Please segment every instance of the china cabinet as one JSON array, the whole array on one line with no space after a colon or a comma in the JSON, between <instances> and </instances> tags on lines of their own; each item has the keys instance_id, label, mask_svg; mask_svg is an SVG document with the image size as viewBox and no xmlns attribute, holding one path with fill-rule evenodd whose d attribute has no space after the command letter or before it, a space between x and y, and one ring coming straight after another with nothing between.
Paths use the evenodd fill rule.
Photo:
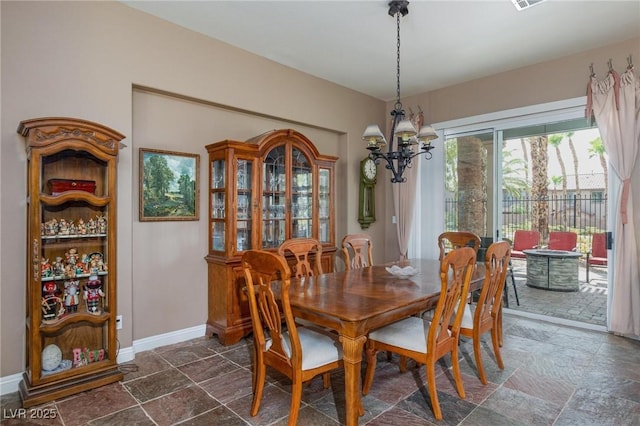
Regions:
<instances>
[{"instance_id":1,"label":"china cabinet","mask_svg":"<svg viewBox=\"0 0 640 426\"><path fill-rule=\"evenodd\" d=\"M233 344L251 331L251 320L240 263L242 253L249 249L276 250L281 243L290 238L315 238L323 244L321 261L324 273L332 271L334 266L335 243L334 230L334 168L337 157L321 155L309 139L295 130L284 129L271 131L246 141L226 140L208 145L209 165L209 250L205 258L208 264L208 305L207 336L217 335L222 344Z\"/></svg>"},{"instance_id":2,"label":"china cabinet","mask_svg":"<svg viewBox=\"0 0 640 426\"><path fill-rule=\"evenodd\" d=\"M26 366L18 391L25 408L121 380L123 376L116 364L117 347L116 342L116 181L117 159L123 135L104 126L85 120L53 117L21 121L17 132L26 138L27 160L27 198L26 345Z\"/></svg>"}]
</instances>

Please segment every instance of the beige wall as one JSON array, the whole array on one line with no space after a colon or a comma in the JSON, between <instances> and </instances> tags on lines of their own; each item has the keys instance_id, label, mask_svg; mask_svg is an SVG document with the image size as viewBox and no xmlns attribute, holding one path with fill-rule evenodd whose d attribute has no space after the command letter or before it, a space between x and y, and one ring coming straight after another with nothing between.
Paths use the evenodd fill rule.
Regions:
<instances>
[{"instance_id":1,"label":"beige wall","mask_svg":"<svg viewBox=\"0 0 640 426\"><path fill-rule=\"evenodd\" d=\"M421 105L427 122L433 123L522 107L585 96L590 71L589 66L592 62L597 77L603 78L608 70L607 63L610 58L617 72L623 72L627 65L627 57L631 54L637 63L640 52L640 37L620 43L568 56L554 61L546 62L483 78L407 98L402 102L406 105Z\"/></svg>"},{"instance_id":2,"label":"beige wall","mask_svg":"<svg viewBox=\"0 0 640 426\"><path fill-rule=\"evenodd\" d=\"M139 148L149 148L175 151L178 143L180 151L200 154L200 220L187 222L138 222L134 217L132 261L133 265L132 309L134 320L133 339L137 339L186 328L203 323L203 314L207 312L207 289L205 285L207 278L206 264L203 259L208 250L208 224L207 219L208 169L205 145L228 138L231 128L235 140L245 140L269 130L294 127L314 142L320 153L339 156L341 135L336 132L249 114L241 114L227 109L177 97L139 90L133 90L133 134L131 147L135 166L139 164ZM140 196L137 185L134 189L134 200ZM139 321L140 313L145 313Z\"/></svg>"},{"instance_id":3,"label":"beige wall","mask_svg":"<svg viewBox=\"0 0 640 426\"><path fill-rule=\"evenodd\" d=\"M118 166L118 313L123 315L124 325L118 336L122 348L131 347L133 340L200 325L206 321L206 243L204 221L181 223L140 223L137 218L137 149L142 146L205 154L204 145L223 138L243 139L282 126L297 128L312 138L322 137L321 152L338 156L338 224L336 237L359 230L356 205L341 201L357 198L358 163L365 153L361 132L368 122L382 122L386 117L383 102L293 70L168 23L115 2L2 2L1 7L2 77L2 142L0 146L1 234L0 287L1 377L18 373L24 369L25 269L25 200L26 168L24 140L15 132L20 120L48 116L71 116L96 121L127 135ZM203 107L134 93L133 85L154 88L218 105ZM369 229L375 239L381 239L385 232L380 222ZM201 193L201 208L206 208L206 192ZM379 261L386 260L383 250L375 253ZM185 118L185 111L196 114ZM207 170L201 169L201 179Z\"/></svg>"},{"instance_id":4,"label":"beige wall","mask_svg":"<svg viewBox=\"0 0 640 426\"><path fill-rule=\"evenodd\" d=\"M338 155L337 238L360 229L357 222L358 163L365 155L360 135L366 123L387 121L385 103L295 71L113 2L0 2L0 6L1 24L1 53L0 236L0 376L5 377L24 370L25 243L25 202L26 168L24 142L15 132L20 120L48 116L70 116L99 122L127 135L118 166L118 312L124 316L124 328L119 333L121 348L131 347L132 341L203 324L206 319L206 264L203 258L207 249L205 222L138 222L137 148L148 147L201 154L201 218L206 207L204 145L223 138L243 139L274 128L293 127L317 141L322 153ZM462 117L509 108L584 95L588 64L594 62L599 73L613 51L614 63L621 63L630 52L639 57L637 40L569 58L425 94L405 101L407 107L420 104L430 122ZM376 262L395 258L395 228L391 224L390 185L383 172L377 190L378 220L369 230L376 244ZM134 85L161 90L178 97L133 90ZM185 101L181 96L199 101Z\"/></svg>"}]
</instances>

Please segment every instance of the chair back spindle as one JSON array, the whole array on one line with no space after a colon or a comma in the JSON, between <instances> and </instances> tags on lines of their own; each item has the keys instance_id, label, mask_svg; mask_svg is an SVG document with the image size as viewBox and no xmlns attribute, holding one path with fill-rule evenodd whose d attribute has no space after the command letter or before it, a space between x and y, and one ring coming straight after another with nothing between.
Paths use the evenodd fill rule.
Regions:
<instances>
[{"instance_id":1,"label":"chair back spindle","mask_svg":"<svg viewBox=\"0 0 640 426\"><path fill-rule=\"evenodd\" d=\"M295 238L284 241L278 248L278 254L283 257L291 255L295 258L295 262L293 266L292 276L299 278L323 274L323 270L321 265L322 251L322 245L318 240L311 238Z\"/></svg>"}]
</instances>

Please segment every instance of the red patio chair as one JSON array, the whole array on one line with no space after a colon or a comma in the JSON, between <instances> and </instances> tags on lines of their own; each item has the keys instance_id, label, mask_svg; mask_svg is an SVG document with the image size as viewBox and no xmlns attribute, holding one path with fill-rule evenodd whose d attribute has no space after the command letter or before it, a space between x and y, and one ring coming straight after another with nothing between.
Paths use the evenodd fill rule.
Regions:
<instances>
[{"instance_id":1,"label":"red patio chair","mask_svg":"<svg viewBox=\"0 0 640 426\"><path fill-rule=\"evenodd\" d=\"M549 239L548 250L556 250L575 251L577 247L577 234L574 232L567 232L553 231L549 233Z\"/></svg>"},{"instance_id":2,"label":"red patio chair","mask_svg":"<svg viewBox=\"0 0 640 426\"><path fill-rule=\"evenodd\" d=\"M607 253L606 234L604 233L592 234L591 249L587 251L586 264L586 281L589 282L589 272L590 266L607 266Z\"/></svg>"},{"instance_id":3,"label":"red patio chair","mask_svg":"<svg viewBox=\"0 0 640 426\"><path fill-rule=\"evenodd\" d=\"M528 230L516 230L514 234L511 254L511 258L520 258L524 259L526 256L523 251L529 249L534 249L539 247L540 241L540 234L538 231Z\"/></svg>"}]
</instances>

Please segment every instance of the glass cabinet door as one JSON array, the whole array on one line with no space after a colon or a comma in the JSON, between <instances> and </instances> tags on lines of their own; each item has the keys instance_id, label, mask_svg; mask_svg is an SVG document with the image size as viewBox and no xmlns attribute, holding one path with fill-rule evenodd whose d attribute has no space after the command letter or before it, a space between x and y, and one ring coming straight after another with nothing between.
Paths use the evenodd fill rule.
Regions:
<instances>
[{"instance_id":1,"label":"glass cabinet door","mask_svg":"<svg viewBox=\"0 0 640 426\"><path fill-rule=\"evenodd\" d=\"M238 252L250 249L252 246L252 181L253 176L252 173L253 162L248 160L238 159L236 165L236 229L237 233L236 238L236 251Z\"/></svg>"},{"instance_id":2,"label":"glass cabinet door","mask_svg":"<svg viewBox=\"0 0 640 426\"><path fill-rule=\"evenodd\" d=\"M292 150L292 171L291 214L292 219L291 224L291 238L307 238L312 237L313 233L312 225L313 207L313 180L312 167L310 161L301 151L294 147Z\"/></svg>"},{"instance_id":3,"label":"glass cabinet door","mask_svg":"<svg viewBox=\"0 0 640 426\"><path fill-rule=\"evenodd\" d=\"M211 245L210 249L216 251L225 251L225 229L226 207L226 164L225 160L215 160L211 162L211 207L211 233L212 239L210 243Z\"/></svg>"},{"instance_id":4,"label":"glass cabinet door","mask_svg":"<svg viewBox=\"0 0 640 426\"><path fill-rule=\"evenodd\" d=\"M263 224L262 247L266 249L278 247L286 238L286 179L285 156L285 145L274 148L265 158L263 164L263 179L262 186L263 190L262 201L262 214Z\"/></svg>"},{"instance_id":5,"label":"glass cabinet door","mask_svg":"<svg viewBox=\"0 0 640 426\"><path fill-rule=\"evenodd\" d=\"M330 186L330 170L326 168L320 168L319 171L318 217L319 221L319 238L320 242L325 243L331 242L331 238L330 233L331 229L330 224L330 196L332 189Z\"/></svg>"}]
</instances>

